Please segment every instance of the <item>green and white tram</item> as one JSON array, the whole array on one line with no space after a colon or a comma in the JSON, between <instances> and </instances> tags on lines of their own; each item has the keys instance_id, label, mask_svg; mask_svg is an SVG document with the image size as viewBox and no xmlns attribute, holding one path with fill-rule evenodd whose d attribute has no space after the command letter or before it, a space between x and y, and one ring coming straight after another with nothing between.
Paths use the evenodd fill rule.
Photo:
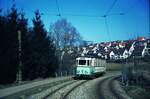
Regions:
<instances>
[{"instance_id":1,"label":"green and white tram","mask_svg":"<svg viewBox=\"0 0 150 99\"><path fill-rule=\"evenodd\" d=\"M84 76L94 77L95 76L106 72L106 60L92 57L87 57L83 56L85 57L80 57L76 58L76 70L75 77L79 77Z\"/></svg>"}]
</instances>

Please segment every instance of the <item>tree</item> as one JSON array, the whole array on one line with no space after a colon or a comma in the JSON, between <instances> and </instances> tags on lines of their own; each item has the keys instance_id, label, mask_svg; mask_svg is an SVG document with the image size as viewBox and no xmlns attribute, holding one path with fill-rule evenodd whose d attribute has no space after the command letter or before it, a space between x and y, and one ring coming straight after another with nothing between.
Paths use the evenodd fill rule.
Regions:
<instances>
[{"instance_id":1,"label":"tree","mask_svg":"<svg viewBox=\"0 0 150 99\"><path fill-rule=\"evenodd\" d=\"M1 16L0 20L1 26L0 32L1 42L0 47L1 45L0 54L1 54L0 56L1 62L0 60L1 72L1 76L2 76L0 81L2 82L0 83L7 83L14 82L16 79L16 74L18 66L18 47L17 32L18 22L17 24L18 20L18 14L17 10L14 5L6 16Z\"/></svg>"},{"instance_id":2,"label":"tree","mask_svg":"<svg viewBox=\"0 0 150 99\"><path fill-rule=\"evenodd\" d=\"M57 21L53 24L51 24L50 29L51 34L53 38L57 48L61 48L64 49L66 47L70 46L74 46L78 44L79 44L82 39L79 32L76 30L76 28L71 25L72 24L66 21L68 20L64 19L61 19Z\"/></svg>"},{"instance_id":3,"label":"tree","mask_svg":"<svg viewBox=\"0 0 150 99\"><path fill-rule=\"evenodd\" d=\"M58 65L58 60L56 54L56 48L51 37L47 35L47 31L44 29L44 25L42 22L41 18L40 13L38 10L35 12L35 16L33 19L33 28L28 28L28 21L23 12L19 13L18 12L14 5L9 12L5 16L1 14L2 10L0 10L0 61L0 83L6 84L7 83L11 83L15 81L16 81L16 75L18 71L19 67L22 71L23 76L23 80L29 80L41 77L47 77L52 76L54 75ZM19 48L18 31L22 32L21 33L21 46L22 50L20 52ZM19 64L20 60L22 64L20 68ZM20 54L21 52L21 58L20 56L19 52Z\"/></svg>"},{"instance_id":4,"label":"tree","mask_svg":"<svg viewBox=\"0 0 150 99\"><path fill-rule=\"evenodd\" d=\"M69 70L70 68L74 63L69 59L76 59L71 57L75 55L68 54L68 51L73 50L77 45L81 45L80 44L82 40L82 39L79 32L76 30L77 29L70 24L72 23L70 23L65 19L61 19L57 21L53 24L51 24L50 29L51 34L54 40L55 46L56 44L57 51L57 55L59 58L59 67L60 71L67 70L67 69ZM68 67L69 65L70 67Z\"/></svg>"},{"instance_id":5,"label":"tree","mask_svg":"<svg viewBox=\"0 0 150 99\"><path fill-rule=\"evenodd\" d=\"M6 71L8 64L6 67L6 61L7 57L5 56L7 47L6 47L5 43L7 39L5 38L7 37L6 33L5 29L6 31L6 17L5 17L1 14L2 10L1 9L0 16L0 28L1 26L0 31L0 61L1 59L0 64L0 83L6 83L7 81L5 80L7 80L6 78L7 76L6 77L3 75L8 75L6 73L7 69Z\"/></svg>"},{"instance_id":6,"label":"tree","mask_svg":"<svg viewBox=\"0 0 150 99\"><path fill-rule=\"evenodd\" d=\"M44 28L44 23L43 25L41 18L40 13L38 10L35 12L35 16L33 20L32 19L33 23L33 27L31 39L32 47L31 45L32 51L31 56L32 62L31 67L32 69L29 74L33 75L32 76L31 79L33 79L39 77L45 77L49 76L53 74L54 71L55 73L55 69L54 65L56 65L56 62L55 62L57 59L55 56L55 48L53 44L53 41L50 40L50 37L47 36L47 32ZM53 61L54 59L55 61Z\"/></svg>"}]
</instances>

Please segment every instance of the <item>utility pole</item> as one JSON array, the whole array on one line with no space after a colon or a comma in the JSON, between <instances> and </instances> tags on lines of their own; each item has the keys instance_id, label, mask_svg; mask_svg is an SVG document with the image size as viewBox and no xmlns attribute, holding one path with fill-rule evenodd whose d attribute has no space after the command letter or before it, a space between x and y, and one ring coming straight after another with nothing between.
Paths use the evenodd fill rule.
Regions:
<instances>
[{"instance_id":1,"label":"utility pole","mask_svg":"<svg viewBox=\"0 0 150 99\"><path fill-rule=\"evenodd\" d=\"M22 67L22 51L21 38L21 32L22 31L18 30L18 50L19 64L17 73L16 77L17 75L16 80L16 82L20 84L22 80L22 69L21 71Z\"/></svg>"}]
</instances>

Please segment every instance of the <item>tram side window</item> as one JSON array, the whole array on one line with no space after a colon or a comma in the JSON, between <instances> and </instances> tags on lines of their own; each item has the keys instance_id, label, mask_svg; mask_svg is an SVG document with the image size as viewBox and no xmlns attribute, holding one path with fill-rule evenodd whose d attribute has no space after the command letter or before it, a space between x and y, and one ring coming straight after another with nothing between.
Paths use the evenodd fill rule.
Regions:
<instances>
[{"instance_id":1,"label":"tram side window","mask_svg":"<svg viewBox=\"0 0 150 99\"><path fill-rule=\"evenodd\" d=\"M79 60L79 65L86 65L86 60Z\"/></svg>"},{"instance_id":2,"label":"tram side window","mask_svg":"<svg viewBox=\"0 0 150 99\"><path fill-rule=\"evenodd\" d=\"M92 66L96 65L94 64L94 60L92 60L91 65Z\"/></svg>"}]
</instances>

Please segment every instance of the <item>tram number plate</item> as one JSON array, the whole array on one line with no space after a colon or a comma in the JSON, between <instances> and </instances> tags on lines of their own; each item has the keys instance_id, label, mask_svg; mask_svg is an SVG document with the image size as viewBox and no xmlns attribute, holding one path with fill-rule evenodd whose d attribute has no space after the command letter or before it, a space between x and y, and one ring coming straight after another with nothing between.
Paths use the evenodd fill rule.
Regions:
<instances>
[{"instance_id":1,"label":"tram number plate","mask_svg":"<svg viewBox=\"0 0 150 99\"><path fill-rule=\"evenodd\" d=\"M80 74L88 74L88 71L86 70L77 70L77 73Z\"/></svg>"}]
</instances>

